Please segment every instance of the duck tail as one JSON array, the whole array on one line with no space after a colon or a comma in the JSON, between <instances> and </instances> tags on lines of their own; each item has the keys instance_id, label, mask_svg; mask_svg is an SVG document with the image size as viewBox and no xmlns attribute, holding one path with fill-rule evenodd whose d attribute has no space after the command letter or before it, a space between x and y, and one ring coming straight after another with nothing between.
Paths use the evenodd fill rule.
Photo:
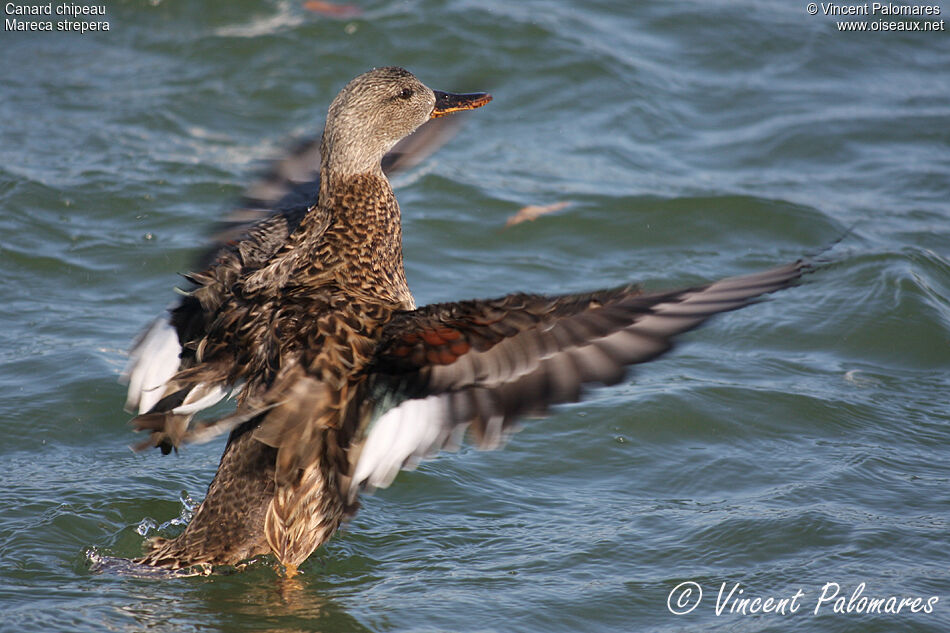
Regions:
<instances>
[{"instance_id":1,"label":"duck tail","mask_svg":"<svg viewBox=\"0 0 950 633\"><path fill-rule=\"evenodd\" d=\"M300 473L299 481L294 485L278 487L269 505L264 522L264 533L268 544L280 563L290 572L306 559L318 547L330 539L338 528L344 514L340 499L328 474L321 468L321 464L314 464Z\"/></svg>"}]
</instances>

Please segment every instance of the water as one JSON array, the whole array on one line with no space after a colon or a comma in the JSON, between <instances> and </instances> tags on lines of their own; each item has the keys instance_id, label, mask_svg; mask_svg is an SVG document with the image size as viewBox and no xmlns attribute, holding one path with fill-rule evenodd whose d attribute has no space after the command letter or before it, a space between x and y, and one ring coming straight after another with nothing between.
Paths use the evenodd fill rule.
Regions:
<instances>
[{"instance_id":1,"label":"water","mask_svg":"<svg viewBox=\"0 0 950 633\"><path fill-rule=\"evenodd\" d=\"M944 631L950 629L948 413L950 350L950 43L945 32L845 34L798 2L710 2L616 3L360 0L363 15L340 20L320 16L291 1L223 3L128 2L107 4L108 33L0 33L0 405L2 430L0 496L0 629L14 631L676 631ZM368 498L353 523L305 564L299 584L281 584L267 563L237 575L181 579L134 578L92 571L92 558L137 555L145 533L173 533L211 480L222 444L190 447L179 458L132 454L118 377L129 341L173 298L170 289L201 247L206 229L241 192L257 166L295 136L315 132L334 93L354 74L385 63L405 65L436 89L493 91L496 101L471 115L462 133L427 163L398 179L409 281L420 303L527 290L556 292L642 281L655 288L693 283L783 263L820 249L853 227L828 264L803 284L691 333L671 356L638 369L634 379L525 427L504 452L482 453L467 448L400 475L393 487ZM863 581L865 597L939 597L931 612L870 615L813 608L828 581L849 597ZM800 598L796 613L755 615L715 611L722 583L748 597ZM700 606L682 617L668 611L667 597L682 582L696 582L704 593ZM503 230L505 220L523 206L572 202L558 213Z\"/></svg>"}]
</instances>

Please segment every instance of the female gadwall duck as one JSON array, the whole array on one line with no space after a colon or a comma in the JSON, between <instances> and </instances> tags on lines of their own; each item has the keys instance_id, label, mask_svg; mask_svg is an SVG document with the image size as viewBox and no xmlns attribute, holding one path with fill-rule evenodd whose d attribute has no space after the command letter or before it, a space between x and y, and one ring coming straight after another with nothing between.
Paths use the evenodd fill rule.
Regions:
<instances>
[{"instance_id":1,"label":"female gadwall duck","mask_svg":"<svg viewBox=\"0 0 950 633\"><path fill-rule=\"evenodd\" d=\"M404 275L399 207L381 166L381 158L399 141L428 120L452 112L480 107L492 99L487 93L457 95L433 91L400 67L373 69L351 81L331 103L322 140L319 196L295 227L279 214L263 220L221 253L207 270L188 276L197 287L139 340L130 357L128 404L142 412L132 423L152 434L141 446L158 446L166 453L176 446L231 432L209 492L180 537L153 540L139 563L170 569L232 565L271 552L289 575L357 509L359 492L389 485L398 471L459 442L465 431L481 448L497 448L520 416L545 414L551 405L579 400L584 384L621 382L629 365L650 360L670 349L672 336L694 328L713 315L745 306L757 297L792 284L808 266L799 262L759 273L677 291L644 293L635 286L570 295L512 294L496 299L437 304L416 308ZM192 422L193 415L231 393L237 396L236 412L218 420Z\"/></svg>"}]
</instances>

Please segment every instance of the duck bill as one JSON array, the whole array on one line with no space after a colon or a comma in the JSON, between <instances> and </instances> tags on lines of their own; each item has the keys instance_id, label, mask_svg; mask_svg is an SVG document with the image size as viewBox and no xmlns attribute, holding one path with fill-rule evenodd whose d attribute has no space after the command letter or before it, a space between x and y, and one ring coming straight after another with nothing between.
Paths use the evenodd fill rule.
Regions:
<instances>
[{"instance_id":1,"label":"duck bill","mask_svg":"<svg viewBox=\"0 0 950 633\"><path fill-rule=\"evenodd\" d=\"M478 108L488 103L492 100L492 96L487 93L455 94L438 91L434 91L436 99L435 105L430 118L436 118L444 116L453 112Z\"/></svg>"}]
</instances>

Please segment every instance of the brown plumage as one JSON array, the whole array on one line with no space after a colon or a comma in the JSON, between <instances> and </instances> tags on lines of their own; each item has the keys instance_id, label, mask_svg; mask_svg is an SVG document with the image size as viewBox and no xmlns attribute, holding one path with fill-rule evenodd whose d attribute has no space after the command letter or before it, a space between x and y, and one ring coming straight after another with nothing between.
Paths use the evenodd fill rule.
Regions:
<instances>
[{"instance_id":1,"label":"brown plumage","mask_svg":"<svg viewBox=\"0 0 950 633\"><path fill-rule=\"evenodd\" d=\"M399 206L379 163L393 145L431 117L488 103L490 96L434 93L403 69L383 67L360 76L349 83L331 105L321 147L322 164L318 199L298 218L279 212L263 220L221 251L208 269L189 276L197 287L172 310L169 324L154 324L132 352L129 404L141 410L133 425L152 433L143 446L159 446L165 453L184 442L204 441L220 433L231 433L218 471L200 508L178 539L154 541L141 563L173 569L234 564L271 551L290 574L356 510L359 490L388 485L398 470L457 442L466 428L481 447L497 447L519 416L545 414L551 405L579 400L584 384L620 382L629 365L650 360L670 348L672 336L695 327L714 314L744 306L757 297L794 283L807 265L800 263L679 291L645 294L635 287L559 296L514 294L496 299L415 307L403 270ZM232 391L238 395L235 413L215 420L194 422L192 416Z\"/></svg>"}]
</instances>

